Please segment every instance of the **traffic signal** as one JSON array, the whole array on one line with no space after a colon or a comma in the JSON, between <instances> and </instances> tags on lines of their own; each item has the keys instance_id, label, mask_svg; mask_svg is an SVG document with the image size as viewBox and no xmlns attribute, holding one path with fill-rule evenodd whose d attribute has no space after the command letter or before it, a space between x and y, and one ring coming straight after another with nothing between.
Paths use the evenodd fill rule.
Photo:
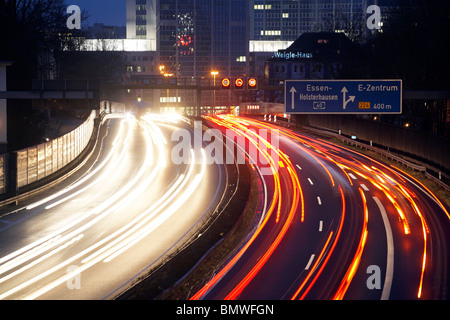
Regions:
<instances>
[{"instance_id":1,"label":"traffic signal","mask_svg":"<svg viewBox=\"0 0 450 320\"><path fill-rule=\"evenodd\" d=\"M224 78L221 83L222 85L222 89L228 90L231 89L231 80L228 78Z\"/></svg>"},{"instance_id":2,"label":"traffic signal","mask_svg":"<svg viewBox=\"0 0 450 320\"><path fill-rule=\"evenodd\" d=\"M244 88L244 80L241 78L237 78L235 81L235 89L238 90L243 90Z\"/></svg>"},{"instance_id":3,"label":"traffic signal","mask_svg":"<svg viewBox=\"0 0 450 320\"><path fill-rule=\"evenodd\" d=\"M258 82L256 78L250 78L247 83L248 85L248 90L258 90Z\"/></svg>"}]
</instances>

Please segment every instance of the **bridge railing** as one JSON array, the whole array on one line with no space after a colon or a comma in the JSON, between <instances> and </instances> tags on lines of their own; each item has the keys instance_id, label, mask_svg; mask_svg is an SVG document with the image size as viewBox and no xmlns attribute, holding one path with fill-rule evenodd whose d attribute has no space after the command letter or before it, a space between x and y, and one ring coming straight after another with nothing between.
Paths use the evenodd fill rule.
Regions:
<instances>
[{"instance_id":1,"label":"bridge railing","mask_svg":"<svg viewBox=\"0 0 450 320\"><path fill-rule=\"evenodd\" d=\"M88 144L94 130L94 120L96 117L96 112L94 109L87 120L80 126L74 130L58 138L48 142L21 150L16 152L17 156L17 162L16 187L21 188L45 178L63 168L81 154ZM0 193L4 193L6 189L2 192L1 183L0 183ZM0 180L2 176L0 172Z\"/></svg>"}]
</instances>

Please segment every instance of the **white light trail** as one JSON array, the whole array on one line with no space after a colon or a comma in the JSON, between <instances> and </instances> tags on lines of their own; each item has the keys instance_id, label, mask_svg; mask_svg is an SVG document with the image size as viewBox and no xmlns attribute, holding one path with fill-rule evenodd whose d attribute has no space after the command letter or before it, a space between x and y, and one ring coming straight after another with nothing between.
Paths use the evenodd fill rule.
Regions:
<instances>
[{"instance_id":1,"label":"white light trail","mask_svg":"<svg viewBox=\"0 0 450 320\"><path fill-rule=\"evenodd\" d=\"M110 196L115 200L107 200L86 214L46 236L0 259L0 274L11 272L0 279L0 283L5 282L39 264L84 238L89 228L98 223L112 213L133 203L151 184L158 173L167 166L167 156L166 147L160 129L146 118L142 125L145 132L144 136L146 140L146 155L138 172L128 183ZM194 174L196 166L193 160L189 166L187 174L181 174L167 191L160 197L156 203L118 230L70 257L64 261L29 279L1 294L0 299L7 298L57 272L61 273L60 269L80 259L83 265L77 271L81 272L102 261L109 262L142 240L166 221L191 197L200 184L204 176L206 168L206 152L202 149L203 162L201 168L200 173ZM44 294L59 284L70 279L72 275L65 274L34 292L28 295L26 299L33 299ZM125 159L116 153L123 154L123 150L116 149L124 145L118 141L119 135L114 141L114 148L116 154L109 153L105 161L100 164L100 168L118 163L117 159ZM96 170L82 179L69 189L47 198L42 202L33 204L34 208L52 200L70 191L91 179L100 170ZM51 208L77 196L87 188L82 189L46 207ZM150 166L153 146L157 146L157 155L158 159L155 166ZM109 177L101 174L96 180L88 184L100 183L97 179ZM115 166L106 167L107 172L111 173Z\"/></svg>"}]
</instances>

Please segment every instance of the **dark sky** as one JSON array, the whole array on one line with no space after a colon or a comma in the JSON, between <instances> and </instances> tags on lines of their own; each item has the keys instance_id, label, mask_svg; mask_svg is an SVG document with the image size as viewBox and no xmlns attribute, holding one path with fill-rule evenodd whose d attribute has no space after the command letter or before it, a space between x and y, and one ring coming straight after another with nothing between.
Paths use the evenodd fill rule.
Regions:
<instances>
[{"instance_id":1,"label":"dark sky","mask_svg":"<svg viewBox=\"0 0 450 320\"><path fill-rule=\"evenodd\" d=\"M66 5L77 5L83 10L88 11L89 15L88 24L92 25L97 22L107 25L126 26L126 0L66 0Z\"/></svg>"}]
</instances>

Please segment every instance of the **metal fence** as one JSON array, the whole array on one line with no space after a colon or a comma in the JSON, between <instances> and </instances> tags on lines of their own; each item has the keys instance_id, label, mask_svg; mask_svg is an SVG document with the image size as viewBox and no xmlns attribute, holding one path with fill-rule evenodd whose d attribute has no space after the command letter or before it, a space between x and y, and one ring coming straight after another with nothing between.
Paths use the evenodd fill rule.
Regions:
<instances>
[{"instance_id":1,"label":"metal fence","mask_svg":"<svg viewBox=\"0 0 450 320\"><path fill-rule=\"evenodd\" d=\"M94 120L96 117L96 112L94 109L88 119L79 127L63 136L48 142L21 150L16 152L17 156L17 168L16 185L18 189L40 180L56 172L71 162L82 153L88 144L94 130ZM4 193L6 189L2 192L2 187L0 182L0 193ZM5 170L0 175L0 180L3 175Z\"/></svg>"},{"instance_id":2,"label":"metal fence","mask_svg":"<svg viewBox=\"0 0 450 320\"><path fill-rule=\"evenodd\" d=\"M8 170L8 156L7 154L3 154L1 155L0 156L0 194L3 194L7 192L8 188L8 178L7 174Z\"/></svg>"}]
</instances>

